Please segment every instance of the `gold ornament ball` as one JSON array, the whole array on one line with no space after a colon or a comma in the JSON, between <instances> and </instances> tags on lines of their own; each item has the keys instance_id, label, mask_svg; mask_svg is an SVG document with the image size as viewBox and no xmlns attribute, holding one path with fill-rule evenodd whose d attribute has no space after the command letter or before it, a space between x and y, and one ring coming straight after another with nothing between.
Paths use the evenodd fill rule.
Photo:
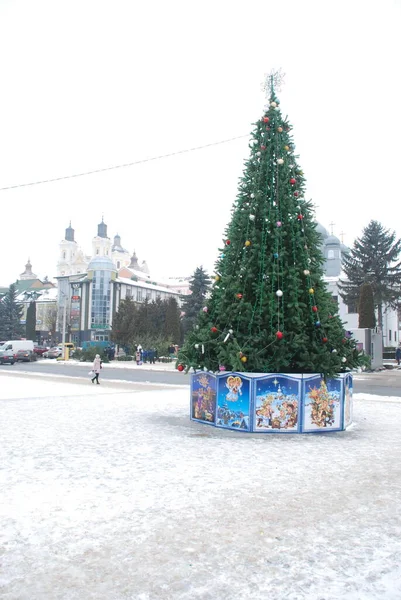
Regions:
<instances>
[{"instance_id":1,"label":"gold ornament ball","mask_svg":"<svg viewBox=\"0 0 401 600\"><path fill-rule=\"evenodd\" d=\"M241 359L242 362L245 363L247 362L247 358L246 356L242 356Z\"/></svg>"},{"instance_id":2,"label":"gold ornament ball","mask_svg":"<svg viewBox=\"0 0 401 600\"><path fill-rule=\"evenodd\" d=\"M284 150L287 151L291 150L290 149L288 145L286 145L285 147L284 145Z\"/></svg>"},{"instance_id":3,"label":"gold ornament ball","mask_svg":"<svg viewBox=\"0 0 401 600\"><path fill-rule=\"evenodd\" d=\"M282 127L278 127L277 130L280 134L281 133L283 132L283 128Z\"/></svg>"},{"instance_id":4,"label":"gold ornament ball","mask_svg":"<svg viewBox=\"0 0 401 600\"><path fill-rule=\"evenodd\" d=\"M309 291L310 294L314 294L314 288L310 288Z\"/></svg>"},{"instance_id":5,"label":"gold ornament ball","mask_svg":"<svg viewBox=\"0 0 401 600\"><path fill-rule=\"evenodd\" d=\"M215 276L215 281L219 281L220 280L220 276L218 275Z\"/></svg>"},{"instance_id":6,"label":"gold ornament ball","mask_svg":"<svg viewBox=\"0 0 401 600\"><path fill-rule=\"evenodd\" d=\"M247 240L246 242L245 240L245 246L248 247L251 245L251 241Z\"/></svg>"}]
</instances>

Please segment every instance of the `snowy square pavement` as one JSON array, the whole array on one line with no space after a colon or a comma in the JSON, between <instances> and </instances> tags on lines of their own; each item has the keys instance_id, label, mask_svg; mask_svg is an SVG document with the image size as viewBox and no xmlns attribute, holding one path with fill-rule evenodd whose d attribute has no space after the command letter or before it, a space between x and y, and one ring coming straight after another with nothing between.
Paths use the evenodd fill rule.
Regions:
<instances>
[{"instance_id":1,"label":"snowy square pavement","mask_svg":"<svg viewBox=\"0 0 401 600\"><path fill-rule=\"evenodd\" d=\"M5 600L196 600L401 600L401 399L359 395L354 403L354 426L345 433L277 436L242 435L189 422L189 389L131 391L124 386L105 387L51 380L19 377L0 372L0 599Z\"/></svg>"}]
</instances>

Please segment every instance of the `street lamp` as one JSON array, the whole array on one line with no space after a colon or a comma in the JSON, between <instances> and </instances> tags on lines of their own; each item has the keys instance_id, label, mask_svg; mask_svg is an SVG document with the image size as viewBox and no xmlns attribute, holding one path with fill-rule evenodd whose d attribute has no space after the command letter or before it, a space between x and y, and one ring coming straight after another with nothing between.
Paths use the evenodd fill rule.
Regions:
<instances>
[{"instance_id":1,"label":"street lamp","mask_svg":"<svg viewBox=\"0 0 401 600\"><path fill-rule=\"evenodd\" d=\"M67 302L68 296L64 292L59 289L59 293L63 296L64 300L63 313L62 336L62 360L65 360L65 349L66 327L66 320Z\"/></svg>"}]
</instances>

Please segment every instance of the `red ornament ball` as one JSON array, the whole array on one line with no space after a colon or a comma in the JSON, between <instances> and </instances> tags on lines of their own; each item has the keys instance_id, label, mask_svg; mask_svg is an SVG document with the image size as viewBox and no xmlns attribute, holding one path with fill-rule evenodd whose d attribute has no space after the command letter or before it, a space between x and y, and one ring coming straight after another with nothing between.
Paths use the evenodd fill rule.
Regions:
<instances>
[{"instance_id":1,"label":"red ornament ball","mask_svg":"<svg viewBox=\"0 0 401 600\"><path fill-rule=\"evenodd\" d=\"M318 307L316 306L312 306L312 311L316 313L318 311Z\"/></svg>"},{"instance_id":2,"label":"red ornament ball","mask_svg":"<svg viewBox=\"0 0 401 600\"><path fill-rule=\"evenodd\" d=\"M276 333L276 337L279 341L280 340L283 338L283 333L281 331L277 331Z\"/></svg>"},{"instance_id":3,"label":"red ornament ball","mask_svg":"<svg viewBox=\"0 0 401 600\"><path fill-rule=\"evenodd\" d=\"M298 197L299 196L299 192L297 191L294 192L294 197Z\"/></svg>"},{"instance_id":4,"label":"red ornament ball","mask_svg":"<svg viewBox=\"0 0 401 600\"><path fill-rule=\"evenodd\" d=\"M261 145L260 148L262 150L266 150L266 146L265 145Z\"/></svg>"},{"instance_id":5,"label":"red ornament ball","mask_svg":"<svg viewBox=\"0 0 401 600\"><path fill-rule=\"evenodd\" d=\"M347 341L346 337L345 339L344 337L342 340L342 343L346 343Z\"/></svg>"},{"instance_id":6,"label":"red ornament ball","mask_svg":"<svg viewBox=\"0 0 401 600\"><path fill-rule=\"evenodd\" d=\"M237 297L235 298L242 299L243 295L241 293L237 293L236 296Z\"/></svg>"},{"instance_id":7,"label":"red ornament ball","mask_svg":"<svg viewBox=\"0 0 401 600\"><path fill-rule=\"evenodd\" d=\"M181 372L184 370L184 366L181 364L180 363L177 367L177 370Z\"/></svg>"},{"instance_id":8,"label":"red ornament ball","mask_svg":"<svg viewBox=\"0 0 401 600\"><path fill-rule=\"evenodd\" d=\"M269 117L265 116L264 118L263 116L263 121L264 123L268 123L269 121Z\"/></svg>"},{"instance_id":9,"label":"red ornament ball","mask_svg":"<svg viewBox=\"0 0 401 600\"><path fill-rule=\"evenodd\" d=\"M231 243L231 242L228 238L225 243L226 245L230 245Z\"/></svg>"},{"instance_id":10,"label":"red ornament ball","mask_svg":"<svg viewBox=\"0 0 401 600\"><path fill-rule=\"evenodd\" d=\"M301 221L303 220L303 215L301 214L300 213L297 217L298 220Z\"/></svg>"},{"instance_id":11,"label":"red ornament ball","mask_svg":"<svg viewBox=\"0 0 401 600\"><path fill-rule=\"evenodd\" d=\"M293 185L296 183L296 179L295 178L291 178L290 180L290 184Z\"/></svg>"},{"instance_id":12,"label":"red ornament ball","mask_svg":"<svg viewBox=\"0 0 401 600\"><path fill-rule=\"evenodd\" d=\"M323 337L322 340L323 343L327 343L328 342L328 338L327 337Z\"/></svg>"},{"instance_id":13,"label":"red ornament ball","mask_svg":"<svg viewBox=\"0 0 401 600\"><path fill-rule=\"evenodd\" d=\"M214 326L212 327L211 328L211 332L213 333L217 333L218 331L218 329Z\"/></svg>"}]
</instances>

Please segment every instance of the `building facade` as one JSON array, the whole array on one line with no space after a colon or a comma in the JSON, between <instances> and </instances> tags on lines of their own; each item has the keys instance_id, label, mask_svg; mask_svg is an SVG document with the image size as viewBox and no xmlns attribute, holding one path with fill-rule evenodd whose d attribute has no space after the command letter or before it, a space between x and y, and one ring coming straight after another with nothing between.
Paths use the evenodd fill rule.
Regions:
<instances>
[{"instance_id":1,"label":"building facade","mask_svg":"<svg viewBox=\"0 0 401 600\"><path fill-rule=\"evenodd\" d=\"M59 296L59 327L62 331L64 317L61 315L66 315L65 328L69 339L79 346L89 343L107 343L110 339L113 314L117 311L121 301L126 298L130 298L136 303L150 302L158 299L165 300L173 296L180 304L180 296L177 292L151 282L120 277L114 262L109 256L97 254L90 262L86 273L71 275L58 276Z\"/></svg>"}]
</instances>

